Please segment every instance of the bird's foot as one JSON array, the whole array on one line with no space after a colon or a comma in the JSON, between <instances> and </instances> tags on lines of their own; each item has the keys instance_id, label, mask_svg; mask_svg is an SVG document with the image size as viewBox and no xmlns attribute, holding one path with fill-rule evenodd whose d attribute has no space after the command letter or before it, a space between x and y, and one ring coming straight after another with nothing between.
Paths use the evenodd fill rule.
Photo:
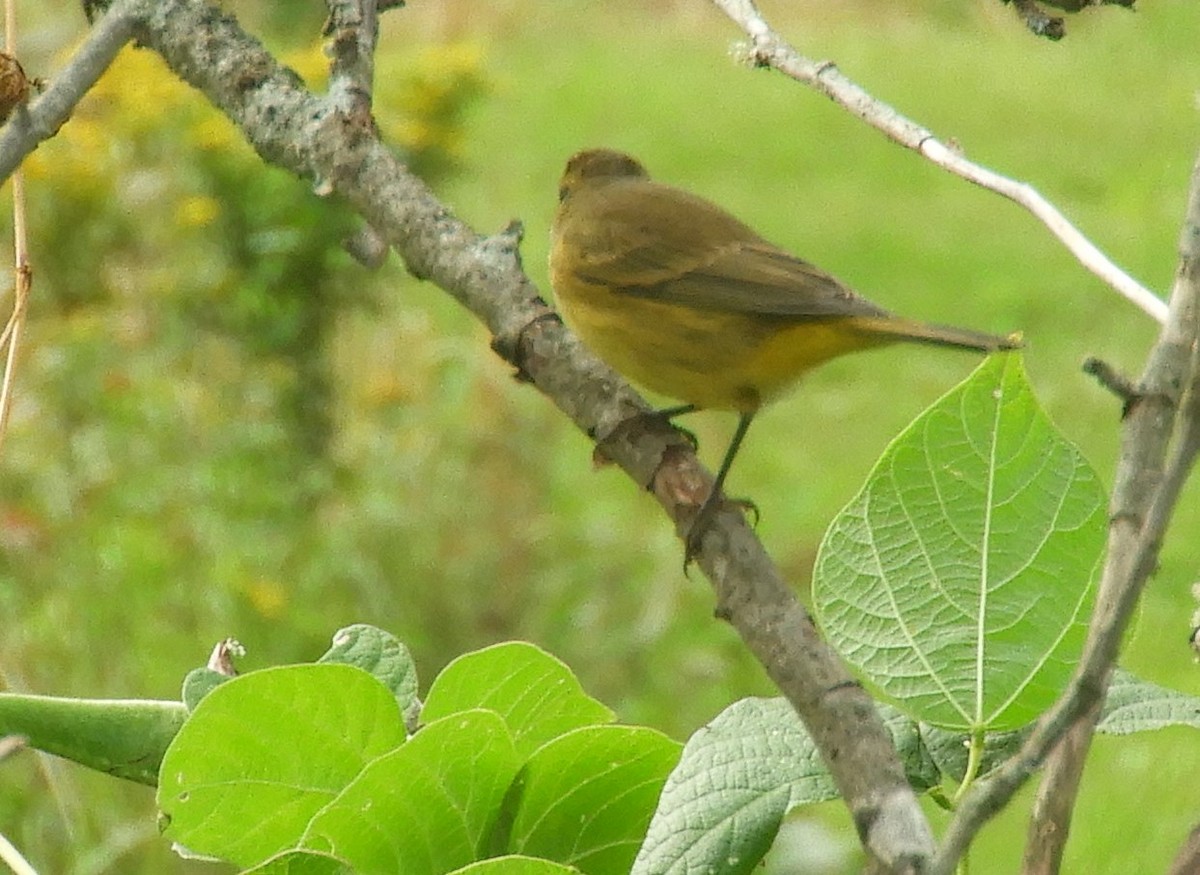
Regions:
<instances>
[{"instance_id":1,"label":"bird's foot","mask_svg":"<svg viewBox=\"0 0 1200 875\"><path fill-rule=\"evenodd\" d=\"M759 507L752 500L744 498L726 498L713 491L701 506L685 536L685 549L683 569L686 574L691 564L696 558L700 551L704 537L715 521L718 513L724 504L732 504L753 517L751 525L756 528L760 518Z\"/></svg>"}]
</instances>

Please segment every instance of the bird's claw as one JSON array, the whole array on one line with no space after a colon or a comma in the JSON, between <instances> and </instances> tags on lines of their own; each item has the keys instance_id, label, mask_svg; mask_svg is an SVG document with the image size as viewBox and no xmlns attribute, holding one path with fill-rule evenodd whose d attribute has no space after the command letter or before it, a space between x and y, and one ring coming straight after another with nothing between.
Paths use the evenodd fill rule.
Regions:
<instances>
[{"instance_id":1,"label":"bird's claw","mask_svg":"<svg viewBox=\"0 0 1200 875\"><path fill-rule=\"evenodd\" d=\"M752 527L756 527L760 519L760 513L756 503L747 498L724 498L710 494L709 498L704 502L684 537L685 547L683 570L685 575L701 549L704 536L712 525L721 506L726 503L734 505L753 516Z\"/></svg>"}]
</instances>

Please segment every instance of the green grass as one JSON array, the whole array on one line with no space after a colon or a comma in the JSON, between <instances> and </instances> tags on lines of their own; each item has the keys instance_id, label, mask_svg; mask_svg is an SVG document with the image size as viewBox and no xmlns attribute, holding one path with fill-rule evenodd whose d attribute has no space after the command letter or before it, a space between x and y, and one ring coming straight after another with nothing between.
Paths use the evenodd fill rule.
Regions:
<instances>
[{"instance_id":1,"label":"green grass","mask_svg":"<svg viewBox=\"0 0 1200 875\"><path fill-rule=\"evenodd\" d=\"M647 722L681 739L733 699L772 690L727 625L714 621L707 583L681 574L679 546L654 502L612 469L593 470L590 443L488 351L484 334L443 295L392 266L368 280L379 306L346 319L337 333L337 487L312 514L281 507L268 475L235 453L207 479L184 480L186 503L167 502L200 454L222 450L252 410L241 361L216 344L197 342L195 370L153 359L156 336L110 346L86 315L36 311L27 386L87 394L59 360L88 375L143 360L125 394L105 395L82 425L56 416L61 399L49 393L21 418L4 454L28 479L0 472L0 501L11 495L49 520L37 549L0 559L0 667L11 686L58 694L167 697L216 640L235 633L251 648L246 667L316 657L335 628L359 620L390 628L411 644L427 678L462 650L511 637L528 637L558 654L625 720ZM1026 334L1028 369L1050 414L1110 481L1117 444L1118 405L1077 367L1091 353L1135 373L1155 332L1146 318L1090 277L1022 210L937 171L783 76L733 65L727 49L738 33L708 5L678 2L675 14L583 0L537 7L510 3L459 24L481 45L494 90L468 118L460 174L439 189L460 215L485 232L519 216L526 224L525 267L547 295L545 260L557 178L568 155L584 146L609 145L634 151L658 177L712 197L777 242L825 267L885 307L921 318ZM1184 1L1076 16L1069 38L1056 46L1030 38L1000 4L862 4L765 9L804 52L836 60L846 74L996 170L1025 178L1053 199L1118 262L1158 290L1171 282L1183 199L1196 144L1194 43L1200 8ZM882 351L829 364L756 423L729 486L759 503L763 539L802 592L825 524L852 495L891 436L976 364L972 357L915 348ZM1162 871L1200 808L1200 743L1188 732L1098 741L1086 777L1065 871ZM211 867L175 861L155 834L148 791L58 765L62 812L31 756L0 764L0 828L48 872L201 872ZM1124 663L1166 686L1200 692L1185 639L1190 626L1198 490L1187 490ZM1027 802L1008 811L982 837L972 861L975 875L1016 871ZM158 371L217 381L232 394L162 402L150 375ZM383 51L410 52L428 38L417 9L392 12ZM729 414L692 416L705 459L715 464L734 425ZM137 252L147 276L179 270L172 252ZM72 450L62 476L47 476L68 423ZM138 413L150 407L194 416L190 429ZM852 835L842 810L824 805L813 817ZM107 471L109 440L133 444L114 456L135 467ZM268 421L251 438L272 447Z\"/></svg>"}]
</instances>

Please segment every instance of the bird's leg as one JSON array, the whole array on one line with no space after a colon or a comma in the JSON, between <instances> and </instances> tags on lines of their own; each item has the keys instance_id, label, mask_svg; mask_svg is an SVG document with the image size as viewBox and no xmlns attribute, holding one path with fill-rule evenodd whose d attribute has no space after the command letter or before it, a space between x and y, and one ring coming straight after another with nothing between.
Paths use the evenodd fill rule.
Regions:
<instances>
[{"instance_id":1,"label":"bird's leg","mask_svg":"<svg viewBox=\"0 0 1200 875\"><path fill-rule=\"evenodd\" d=\"M694 452L697 448L697 441L694 434L671 423L673 417L692 412L697 409L694 405L683 405L675 407L638 412L620 421L606 435L598 436L593 432L589 432L596 442L592 460L598 467L607 464L611 461L607 454L605 447L612 440L630 438L648 427L667 425L671 426L683 437ZM646 489L651 488L651 484L647 484Z\"/></svg>"},{"instance_id":2,"label":"bird's leg","mask_svg":"<svg viewBox=\"0 0 1200 875\"><path fill-rule=\"evenodd\" d=\"M754 412L741 414L738 425L714 481L712 489L701 507L688 531L685 542L685 570L699 551L702 539L722 501L721 493L727 474L754 417ZM757 521L758 511L753 502L746 500L738 500L739 504L753 512Z\"/></svg>"},{"instance_id":3,"label":"bird's leg","mask_svg":"<svg viewBox=\"0 0 1200 875\"><path fill-rule=\"evenodd\" d=\"M694 412L700 409L694 404L685 404L653 411L644 415L646 416L671 423L673 427L683 435L692 446L693 451L698 450L698 441L694 433L677 425L672 421L676 417Z\"/></svg>"}]
</instances>

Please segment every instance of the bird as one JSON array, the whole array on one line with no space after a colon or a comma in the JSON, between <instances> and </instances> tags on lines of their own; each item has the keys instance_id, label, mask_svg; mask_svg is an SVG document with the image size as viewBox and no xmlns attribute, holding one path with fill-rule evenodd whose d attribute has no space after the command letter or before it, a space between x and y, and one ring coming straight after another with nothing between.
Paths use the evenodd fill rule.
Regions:
<instances>
[{"instance_id":1,"label":"bird","mask_svg":"<svg viewBox=\"0 0 1200 875\"><path fill-rule=\"evenodd\" d=\"M701 409L734 411L740 419L711 488L685 536L685 567L694 558L714 513L731 466L759 409L783 395L807 372L838 356L900 342L913 342L990 353L1020 347L1019 340L963 328L926 323L897 316L871 302L823 270L773 244L719 206L681 188L654 181L640 161L625 153L601 147L576 152L568 161L558 189L558 204L551 228L550 277L557 307L567 324L597 356L633 383L683 403L656 413L667 419Z\"/></svg>"}]
</instances>

